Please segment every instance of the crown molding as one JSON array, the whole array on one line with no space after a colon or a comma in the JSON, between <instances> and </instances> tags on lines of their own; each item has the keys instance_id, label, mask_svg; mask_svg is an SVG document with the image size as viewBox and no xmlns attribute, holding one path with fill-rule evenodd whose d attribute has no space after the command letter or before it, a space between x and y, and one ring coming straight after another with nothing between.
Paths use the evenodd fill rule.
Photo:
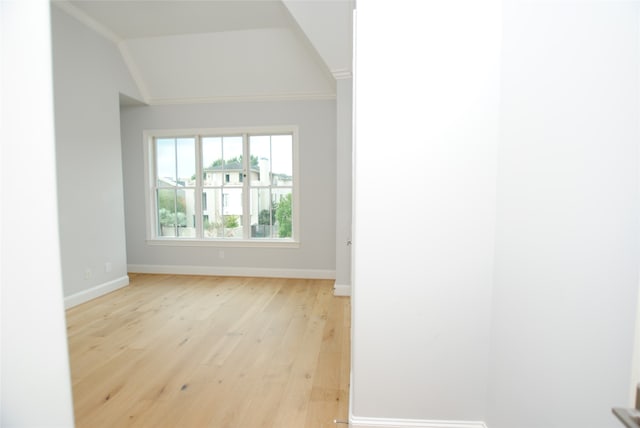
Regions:
<instances>
[{"instance_id":1,"label":"crown molding","mask_svg":"<svg viewBox=\"0 0 640 428\"><path fill-rule=\"evenodd\" d=\"M313 101L336 100L336 93L295 93L293 94L280 94L258 95L234 96L193 97L191 98L149 98L146 100L149 105L164 105L187 104L231 103L232 102L265 102L288 101Z\"/></svg>"},{"instance_id":2,"label":"crown molding","mask_svg":"<svg viewBox=\"0 0 640 428\"><path fill-rule=\"evenodd\" d=\"M333 76L336 80L345 79L349 79L353 77L353 72L349 69L333 69L335 70L331 70L331 72Z\"/></svg>"},{"instance_id":3,"label":"crown molding","mask_svg":"<svg viewBox=\"0 0 640 428\"><path fill-rule=\"evenodd\" d=\"M117 45L123 40L106 27L87 15L87 14L67 0L54 0L50 2L71 16L75 18L88 27Z\"/></svg>"}]
</instances>

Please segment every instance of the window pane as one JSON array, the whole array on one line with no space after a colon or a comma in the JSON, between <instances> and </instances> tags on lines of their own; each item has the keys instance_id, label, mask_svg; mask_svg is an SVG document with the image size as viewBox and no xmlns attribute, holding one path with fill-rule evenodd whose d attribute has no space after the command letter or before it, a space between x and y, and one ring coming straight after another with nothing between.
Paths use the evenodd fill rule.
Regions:
<instances>
[{"instance_id":1,"label":"window pane","mask_svg":"<svg viewBox=\"0 0 640 428\"><path fill-rule=\"evenodd\" d=\"M292 214L292 194L291 189L272 189L272 198L275 209L276 224L277 232L274 237L284 238L288 238L292 237L292 223L293 219Z\"/></svg>"},{"instance_id":2,"label":"window pane","mask_svg":"<svg viewBox=\"0 0 640 428\"><path fill-rule=\"evenodd\" d=\"M241 188L225 188L222 195L222 210L223 216L224 238L243 238L242 218L243 212L243 204L242 195L243 193Z\"/></svg>"},{"instance_id":3,"label":"window pane","mask_svg":"<svg viewBox=\"0 0 640 428\"><path fill-rule=\"evenodd\" d=\"M176 216L178 236L183 237L196 237L195 224L195 191L192 189L178 189L176 193L177 195L177 212Z\"/></svg>"},{"instance_id":4,"label":"window pane","mask_svg":"<svg viewBox=\"0 0 640 428\"><path fill-rule=\"evenodd\" d=\"M177 154L177 178L179 185L186 186L191 186L195 184L195 138L180 138L176 140Z\"/></svg>"},{"instance_id":5,"label":"window pane","mask_svg":"<svg viewBox=\"0 0 640 428\"><path fill-rule=\"evenodd\" d=\"M176 178L175 138L159 138L155 140L156 146L156 162L157 180L158 186L175 186Z\"/></svg>"},{"instance_id":6,"label":"window pane","mask_svg":"<svg viewBox=\"0 0 640 428\"><path fill-rule=\"evenodd\" d=\"M176 195L174 189L157 189L157 204L158 210L157 214L158 222L158 236L167 237L176 237Z\"/></svg>"},{"instance_id":7,"label":"window pane","mask_svg":"<svg viewBox=\"0 0 640 428\"><path fill-rule=\"evenodd\" d=\"M203 179L204 185L209 186L217 186L222 184L222 137L204 137L202 140L202 157Z\"/></svg>"},{"instance_id":8,"label":"window pane","mask_svg":"<svg viewBox=\"0 0 640 428\"><path fill-rule=\"evenodd\" d=\"M252 162L256 164L255 172L252 166L252 169L250 178L251 186L268 186L270 183L271 159L271 149L270 136L249 136L250 157Z\"/></svg>"},{"instance_id":9,"label":"window pane","mask_svg":"<svg viewBox=\"0 0 640 428\"><path fill-rule=\"evenodd\" d=\"M203 232L205 238L216 238L223 237L222 218L221 214L222 198L222 194L221 189L203 189L203 201L207 201L205 205L203 202Z\"/></svg>"},{"instance_id":10,"label":"window pane","mask_svg":"<svg viewBox=\"0 0 640 428\"><path fill-rule=\"evenodd\" d=\"M270 190L269 188L253 188L251 192L251 238L270 238L277 237L276 233L275 222L276 222L275 215L276 213L271 203Z\"/></svg>"},{"instance_id":11,"label":"window pane","mask_svg":"<svg viewBox=\"0 0 640 428\"><path fill-rule=\"evenodd\" d=\"M240 175L243 171L243 136L227 136L225 137L204 137L202 140L202 149L203 177L204 185L209 186L242 186Z\"/></svg>"},{"instance_id":12,"label":"window pane","mask_svg":"<svg viewBox=\"0 0 640 428\"><path fill-rule=\"evenodd\" d=\"M291 135L275 135L271 137L271 147L272 157L271 161L272 165L272 184L275 186L291 186L293 178L293 140Z\"/></svg>"},{"instance_id":13,"label":"window pane","mask_svg":"<svg viewBox=\"0 0 640 428\"><path fill-rule=\"evenodd\" d=\"M242 192L241 188L214 189L209 188L202 191L206 194L207 208L203 210L203 230L205 238L243 238L242 217L243 211Z\"/></svg>"},{"instance_id":14,"label":"window pane","mask_svg":"<svg viewBox=\"0 0 640 428\"><path fill-rule=\"evenodd\" d=\"M243 136L233 136L231 137L223 137L222 147L223 145L224 170L224 186L242 186L242 183L238 179L238 174L243 172Z\"/></svg>"}]
</instances>

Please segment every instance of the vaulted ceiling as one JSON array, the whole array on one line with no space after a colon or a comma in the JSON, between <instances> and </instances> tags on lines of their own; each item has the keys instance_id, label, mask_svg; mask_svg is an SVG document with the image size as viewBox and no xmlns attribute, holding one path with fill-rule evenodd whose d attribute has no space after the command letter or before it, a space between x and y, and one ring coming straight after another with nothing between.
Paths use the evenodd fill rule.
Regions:
<instances>
[{"instance_id":1,"label":"vaulted ceiling","mask_svg":"<svg viewBox=\"0 0 640 428\"><path fill-rule=\"evenodd\" d=\"M146 0L140 1L118 0L54 0L55 4L117 44L124 61L137 85L145 103L155 104L267 99L325 99L335 97L336 79L350 77L352 70L352 14L355 0Z\"/></svg>"}]
</instances>

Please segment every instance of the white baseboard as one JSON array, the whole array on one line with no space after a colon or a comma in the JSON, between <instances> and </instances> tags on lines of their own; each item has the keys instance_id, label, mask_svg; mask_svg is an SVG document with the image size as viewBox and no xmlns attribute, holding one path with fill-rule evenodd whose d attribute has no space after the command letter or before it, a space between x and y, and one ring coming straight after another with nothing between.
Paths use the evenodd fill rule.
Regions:
<instances>
[{"instance_id":1,"label":"white baseboard","mask_svg":"<svg viewBox=\"0 0 640 428\"><path fill-rule=\"evenodd\" d=\"M371 418L351 416L349 427L352 428L487 428L486 423L479 421L461 421L433 420L400 419L380 418Z\"/></svg>"},{"instance_id":2,"label":"white baseboard","mask_svg":"<svg viewBox=\"0 0 640 428\"><path fill-rule=\"evenodd\" d=\"M335 279L335 270L293 269L261 268L233 267L207 266L160 265L149 265L129 264L128 272L135 273L168 274L202 275L223 276L261 277L276 278L326 279Z\"/></svg>"},{"instance_id":3,"label":"white baseboard","mask_svg":"<svg viewBox=\"0 0 640 428\"><path fill-rule=\"evenodd\" d=\"M65 297L64 301L65 309L73 307L109 293L111 292L129 285L129 276L124 276L113 280L93 287L78 293Z\"/></svg>"},{"instance_id":4,"label":"white baseboard","mask_svg":"<svg viewBox=\"0 0 640 428\"><path fill-rule=\"evenodd\" d=\"M351 285L339 284L336 283L334 286L334 295L337 296L351 296Z\"/></svg>"}]
</instances>

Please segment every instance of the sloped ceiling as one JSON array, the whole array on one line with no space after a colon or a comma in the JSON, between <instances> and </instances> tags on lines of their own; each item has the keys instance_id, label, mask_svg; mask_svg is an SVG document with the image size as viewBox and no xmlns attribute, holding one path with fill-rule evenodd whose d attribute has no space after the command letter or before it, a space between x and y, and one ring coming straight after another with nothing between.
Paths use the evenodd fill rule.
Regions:
<instances>
[{"instance_id":1,"label":"sloped ceiling","mask_svg":"<svg viewBox=\"0 0 640 428\"><path fill-rule=\"evenodd\" d=\"M335 78L350 77L352 50L352 0L327 0L319 1L297 0L224 1L218 0L147 0L139 1L117 0L53 0L55 4L116 43L146 103L154 104L273 99L325 99L335 97Z\"/></svg>"},{"instance_id":2,"label":"sloped ceiling","mask_svg":"<svg viewBox=\"0 0 640 428\"><path fill-rule=\"evenodd\" d=\"M352 72L353 42L352 13L355 6L354 1L317 1L283 0L285 5L300 27L336 78L349 77Z\"/></svg>"}]
</instances>

